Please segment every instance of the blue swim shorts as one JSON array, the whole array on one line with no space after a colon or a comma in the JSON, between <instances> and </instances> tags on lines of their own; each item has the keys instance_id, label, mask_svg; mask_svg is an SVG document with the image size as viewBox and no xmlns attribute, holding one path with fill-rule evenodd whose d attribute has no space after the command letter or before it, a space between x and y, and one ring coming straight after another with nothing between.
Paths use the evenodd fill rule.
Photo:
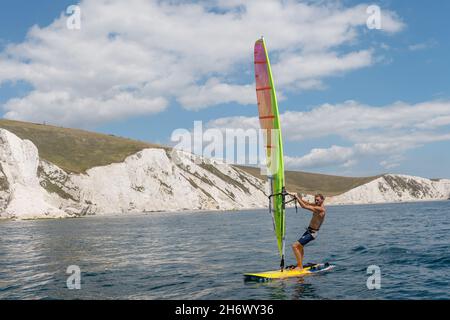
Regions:
<instances>
[{"instance_id":1,"label":"blue swim shorts","mask_svg":"<svg viewBox=\"0 0 450 320\"><path fill-rule=\"evenodd\" d=\"M306 232L299 238L298 242L303 246L316 239L317 237L317 231L313 230L310 228L308 228Z\"/></svg>"}]
</instances>

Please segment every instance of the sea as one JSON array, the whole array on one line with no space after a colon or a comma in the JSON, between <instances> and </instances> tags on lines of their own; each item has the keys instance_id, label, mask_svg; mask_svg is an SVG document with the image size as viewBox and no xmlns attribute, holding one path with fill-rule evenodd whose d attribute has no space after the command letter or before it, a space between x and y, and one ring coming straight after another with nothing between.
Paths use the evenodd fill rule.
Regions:
<instances>
[{"instance_id":1,"label":"sea","mask_svg":"<svg viewBox=\"0 0 450 320\"><path fill-rule=\"evenodd\" d=\"M328 262L336 266L333 270L308 277L262 282L245 281L243 274L278 269L279 257L270 214L265 210L218 212L196 212L158 213L98 216L74 219L23 221L0 221L0 299L147 299L151 300L182 299L304 300L327 299L375 299L379 300L402 299L450 299L450 201L434 202L341 206L330 206L317 239L305 247L305 262ZM288 264L296 263L290 246L306 230L310 217L309 211L288 209L286 221L286 255Z\"/></svg>"}]
</instances>

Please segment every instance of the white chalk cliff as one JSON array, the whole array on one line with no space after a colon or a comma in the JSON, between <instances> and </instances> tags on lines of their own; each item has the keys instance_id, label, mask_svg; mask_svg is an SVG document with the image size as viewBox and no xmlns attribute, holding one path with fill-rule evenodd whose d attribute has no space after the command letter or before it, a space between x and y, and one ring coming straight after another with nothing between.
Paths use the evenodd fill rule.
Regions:
<instances>
[{"instance_id":1,"label":"white chalk cliff","mask_svg":"<svg viewBox=\"0 0 450 320\"><path fill-rule=\"evenodd\" d=\"M53 164L39 158L37 149L33 143L27 140L22 140L6 130L0 128L0 218L30 219L125 213L189 210L235 210L249 208L260 208L266 201L265 182L235 167L213 160L203 161L200 157L179 151L167 151L163 149L146 149L128 157L124 162L90 169L84 174L68 173Z\"/></svg>"},{"instance_id":2,"label":"white chalk cliff","mask_svg":"<svg viewBox=\"0 0 450 320\"><path fill-rule=\"evenodd\" d=\"M340 195L334 197L330 197L327 202L329 204L372 204L383 203L404 202L421 201L444 200L450 199L450 180L446 179L432 180L424 178L404 175L399 175L387 174L366 184L360 186Z\"/></svg>"},{"instance_id":3,"label":"white chalk cliff","mask_svg":"<svg viewBox=\"0 0 450 320\"><path fill-rule=\"evenodd\" d=\"M63 211L52 205L49 200L49 194L40 185L37 173L39 162L38 151L34 144L27 140L22 140L13 134L0 128L0 216L8 218L16 217L27 218L62 217L66 215Z\"/></svg>"},{"instance_id":4,"label":"white chalk cliff","mask_svg":"<svg viewBox=\"0 0 450 320\"><path fill-rule=\"evenodd\" d=\"M0 128L0 218L27 219L52 218L127 213L191 210L235 210L253 208L263 208L267 206L267 183L237 168L215 160L208 160L180 151L170 151L163 149L146 149L128 157L124 162L89 169L85 174L68 173L51 163L39 158L37 147L29 140L23 140L6 130ZM428 179L399 175L386 175L340 195L329 198L328 204L359 204L427 200L441 200L450 198L450 180L433 181Z\"/></svg>"}]
</instances>

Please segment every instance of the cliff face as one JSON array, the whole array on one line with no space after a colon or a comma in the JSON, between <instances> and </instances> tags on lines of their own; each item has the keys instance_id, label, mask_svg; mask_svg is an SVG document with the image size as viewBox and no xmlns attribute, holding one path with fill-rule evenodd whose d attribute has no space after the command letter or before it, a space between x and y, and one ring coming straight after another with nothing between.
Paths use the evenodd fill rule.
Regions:
<instances>
[{"instance_id":1,"label":"cliff face","mask_svg":"<svg viewBox=\"0 0 450 320\"><path fill-rule=\"evenodd\" d=\"M27 140L23 140L6 130L0 128L0 218L32 219L142 212L192 210L235 210L251 208L267 208L267 184L262 180L235 167L213 160L208 160L180 151L168 151L164 149L145 149L128 157L122 162L93 168L82 174L69 173L49 162L39 158L38 151L34 144ZM386 175L337 196L327 198L327 204L363 204L407 201L442 200L450 198L450 180L431 180L418 177L399 175Z\"/></svg>"},{"instance_id":2,"label":"cliff face","mask_svg":"<svg viewBox=\"0 0 450 320\"><path fill-rule=\"evenodd\" d=\"M18 217L26 219L27 218L61 217L66 215L64 212L53 205L48 200L48 194L41 186L37 174L37 169L39 164L38 149L29 141L20 139L16 136L5 130L0 129L0 216L8 218Z\"/></svg>"},{"instance_id":3,"label":"cliff face","mask_svg":"<svg viewBox=\"0 0 450 320\"><path fill-rule=\"evenodd\" d=\"M0 129L0 217L26 219L52 217L60 217L158 211L193 210L232 210L261 207L266 201L264 182L234 167L215 161L207 162L198 157L182 152L172 152L161 149L145 149L127 158L124 162L90 169L84 174L76 174L68 173L51 163L39 159L37 149L30 141L22 140L5 130Z\"/></svg>"},{"instance_id":4,"label":"cliff face","mask_svg":"<svg viewBox=\"0 0 450 320\"><path fill-rule=\"evenodd\" d=\"M328 199L328 204L360 204L383 203L417 201L440 200L446 200L450 198L450 180L447 179L433 180L417 177L404 175L395 175L389 174L381 177L366 184L353 189L343 194Z\"/></svg>"}]
</instances>

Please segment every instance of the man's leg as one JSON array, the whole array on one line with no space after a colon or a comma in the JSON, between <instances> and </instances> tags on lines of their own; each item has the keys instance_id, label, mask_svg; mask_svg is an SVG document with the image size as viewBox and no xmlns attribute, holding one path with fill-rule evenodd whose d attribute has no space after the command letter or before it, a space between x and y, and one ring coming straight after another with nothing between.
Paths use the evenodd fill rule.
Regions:
<instances>
[{"instance_id":1,"label":"man's leg","mask_svg":"<svg viewBox=\"0 0 450 320\"><path fill-rule=\"evenodd\" d=\"M301 268L303 268L303 264L304 252L304 246L300 244L301 261L302 265L301 263Z\"/></svg>"},{"instance_id":2,"label":"man's leg","mask_svg":"<svg viewBox=\"0 0 450 320\"><path fill-rule=\"evenodd\" d=\"M297 268L295 269L303 269L303 264L302 264L304 253L303 247L297 240L293 245L292 247L297 261Z\"/></svg>"}]
</instances>

